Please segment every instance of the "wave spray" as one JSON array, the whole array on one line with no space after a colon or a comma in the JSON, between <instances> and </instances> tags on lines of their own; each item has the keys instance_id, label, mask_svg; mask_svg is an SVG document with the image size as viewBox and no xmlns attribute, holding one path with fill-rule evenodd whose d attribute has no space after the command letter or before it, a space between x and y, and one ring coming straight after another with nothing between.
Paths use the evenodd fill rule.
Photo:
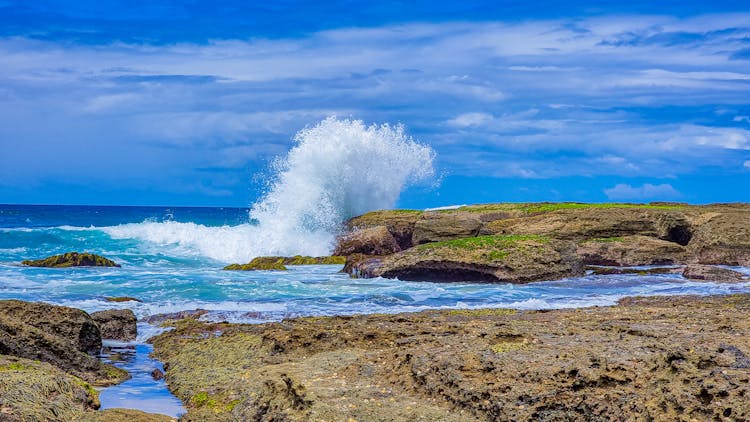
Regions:
<instances>
[{"instance_id":1,"label":"wave spray","mask_svg":"<svg viewBox=\"0 0 750 422\"><path fill-rule=\"evenodd\" d=\"M402 190L410 185L429 180L433 175L434 151L429 147L418 143L406 134L403 126L386 124L366 126L362 121L330 117L313 126L303 129L294 136L295 144L285 157L277 158L271 167L271 182L265 195L251 207L250 216L257 224L244 224L237 226L210 227L195 223L165 222L147 222L103 228L113 238L134 238L154 244L159 249L168 248L170 254L203 256L224 262L246 262L256 256L273 255L326 255L330 253L336 235L346 219L372 210L394 208Z\"/></svg>"},{"instance_id":2,"label":"wave spray","mask_svg":"<svg viewBox=\"0 0 750 422\"><path fill-rule=\"evenodd\" d=\"M403 126L386 124L366 126L362 121L329 117L316 125L302 130L294 136L295 145L284 158L276 161L273 166L275 176L268 193L251 208L250 216L259 222L259 241L267 252L273 254L304 254L323 255L330 252L334 235L344 220L371 210L392 208L404 188L411 184L426 180L433 176L434 151L425 145L421 145L405 134Z\"/></svg>"}]
</instances>

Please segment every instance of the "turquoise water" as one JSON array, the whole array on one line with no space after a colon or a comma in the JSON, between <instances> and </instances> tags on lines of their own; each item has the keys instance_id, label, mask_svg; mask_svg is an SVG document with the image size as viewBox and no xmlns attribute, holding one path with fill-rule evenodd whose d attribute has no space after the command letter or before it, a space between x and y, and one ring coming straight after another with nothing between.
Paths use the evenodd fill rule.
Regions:
<instances>
[{"instance_id":1,"label":"turquoise water","mask_svg":"<svg viewBox=\"0 0 750 422\"><path fill-rule=\"evenodd\" d=\"M724 294L750 291L750 283L726 284L688 282L678 275L629 275L591 276L522 285L499 284L406 282L390 279L352 279L340 272L341 266L292 266L288 272L231 272L220 269L228 263L246 261L261 252L301 252L294 236L269 241L268 233L260 235L256 226L249 218L247 208L217 208L18 206L0 205L0 298L50 302L91 311L115 308L131 308L140 319L153 314L200 308L209 310L208 319L256 323L297 316L366 313L392 313L437 308L509 307L523 309L560 308L613 304L620 298L633 295ZM24 267L19 263L25 259L40 258L69 251L86 251L103 255L121 264L123 268L92 268L52 269ZM117 392L103 394L102 402L105 407L133 407L138 403L128 391L150 397L159 396L142 385L149 380L138 375L139 384L119 386ZM156 331L142 323L137 344L142 345ZM111 303L104 299L111 296L133 296L143 302ZM146 361L136 352L132 363L123 363L131 370ZM172 402L165 402L163 413L176 414ZM329 250L329 243L317 247L316 252Z\"/></svg>"}]
</instances>

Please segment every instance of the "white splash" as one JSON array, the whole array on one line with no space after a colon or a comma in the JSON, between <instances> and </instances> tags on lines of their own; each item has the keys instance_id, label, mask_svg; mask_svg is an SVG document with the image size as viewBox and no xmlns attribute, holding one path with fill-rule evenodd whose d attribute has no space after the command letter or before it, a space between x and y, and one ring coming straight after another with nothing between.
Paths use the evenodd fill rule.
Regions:
<instances>
[{"instance_id":1,"label":"white splash","mask_svg":"<svg viewBox=\"0 0 750 422\"><path fill-rule=\"evenodd\" d=\"M160 223L148 222L104 228L114 238L135 238L158 244L168 244L185 249L185 253L201 255L225 262L246 262L256 256L271 255L325 255L330 253L335 236L346 219L372 210L394 208L402 190L409 185L430 179L433 175L434 150L416 142L406 134L403 126L386 124L366 126L362 121L329 117L316 125L302 130L294 136L295 145L285 157L276 160L272 168L272 182L266 195L251 208L250 217L257 221L257 225L246 224L238 226L208 227L197 224L168 222Z\"/></svg>"}]
</instances>

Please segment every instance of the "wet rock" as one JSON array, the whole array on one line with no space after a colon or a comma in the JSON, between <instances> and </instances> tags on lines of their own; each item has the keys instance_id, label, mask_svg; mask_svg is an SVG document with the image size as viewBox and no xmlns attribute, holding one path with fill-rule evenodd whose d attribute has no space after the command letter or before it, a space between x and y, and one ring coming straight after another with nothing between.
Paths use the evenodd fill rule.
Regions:
<instances>
[{"instance_id":1,"label":"wet rock","mask_svg":"<svg viewBox=\"0 0 750 422\"><path fill-rule=\"evenodd\" d=\"M458 212L445 213L437 212L431 212L429 213L424 213L421 218L416 221L414 228L412 239L412 245L418 245L431 242L436 242L477 236L482 226L482 222L477 214L465 212L462 213Z\"/></svg>"},{"instance_id":2,"label":"wet rock","mask_svg":"<svg viewBox=\"0 0 750 422\"><path fill-rule=\"evenodd\" d=\"M92 355L99 353L101 346L101 336L98 326L90 316L81 310L42 303L34 303L11 300L0 301L0 354L8 355L47 362L94 385L110 385L119 383L129 378L129 374L124 370L103 363Z\"/></svg>"},{"instance_id":3,"label":"wet rock","mask_svg":"<svg viewBox=\"0 0 750 422\"><path fill-rule=\"evenodd\" d=\"M91 315L92 318L99 326L102 338L106 339L122 341L131 341L136 339L137 335L137 319L132 310L126 309L121 310L109 310L94 312Z\"/></svg>"},{"instance_id":4,"label":"wet rock","mask_svg":"<svg viewBox=\"0 0 750 422\"><path fill-rule=\"evenodd\" d=\"M150 324L156 325L160 325L167 322L183 320L184 319L192 319L197 320L202 316L208 313L210 311L203 309L197 309L193 310L187 310L170 313L157 314L146 317L144 321Z\"/></svg>"},{"instance_id":5,"label":"wet rock","mask_svg":"<svg viewBox=\"0 0 750 422\"><path fill-rule=\"evenodd\" d=\"M618 306L565 310L518 312L504 309L429 311L412 314L302 318L258 325L221 324L222 336L210 336L219 326L210 322L179 326L155 339L155 354L168 365L167 381L172 391L188 405L187 420L378 420L401 421L424 420L456 421L477 420L701 420L750 419L748 371L750 351L750 296L627 298Z\"/></svg>"},{"instance_id":6,"label":"wet rock","mask_svg":"<svg viewBox=\"0 0 750 422\"><path fill-rule=\"evenodd\" d=\"M123 297L105 297L104 299L109 302L121 303L124 302L132 301L136 302L140 302L142 303L143 301L137 298L125 296L121 296Z\"/></svg>"},{"instance_id":7,"label":"wet rock","mask_svg":"<svg viewBox=\"0 0 750 422\"><path fill-rule=\"evenodd\" d=\"M333 253L335 255L339 255L346 256L354 254L377 255L386 255L399 252L401 249L393 236L385 226L377 226L354 231L337 239L337 245Z\"/></svg>"},{"instance_id":8,"label":"wet rock","mask_svg":"<svg viewBox=\"0 0 750 422\"><path fill-rule=\"evenodd\" d=\"M534 281L555 279L582 274L582 267L575 255L575 245L571 242L552 239L541 236L485 236L424 244L384 258L379 262L367 262L377 268L361 272L370 277L379 276L418 281L467 281L524 283Z\"/></svg>"},{"instance_id":9,"label":"wet rock","mask_svg":"<svg viewBox=\"0 0 750 422\"><path fill-rule=\"evenodd\" d=\"M344 265L346 257L335 254L331 256L314 257L297 255L290 257L282 257L284 265Z\"/></svg>"},{"instance_id":10,"label":"wet rock","mask_svg":"<svg viewBox=\"0 0 750 422\"><path fill-rule=\"evenodd\" d=\"M743 282L750 281L750 277L742 273L732 270L709 265L692 264L687 266L682 273L683 277L688 279L702 281L727 282Z\"/></svg>"},{"instance_id":11,"label":"wet rock","mask_svg":"<svg viewBox=\"0 0 750 422\"><path fill-rule=\"evenodd\" d=\"M578 246L577 254L584 264L593 265L628 266L661 265L681 264L689 261L689 255L685 247L675 243L645 236L636 235L632 236L594 239L583 242Z\"/></svg>"},{"instance_id":12,"label":"wet rock","mask_svg":"<svg viewBox=\"0 0 750 422\"><path fill-rule=\"evenodd\" d=\"M148 413L133 409L108 408L108 409L84 414L79 420L83 422L176 422L178 419L165 415Z\"/></svg>"},{"instance_id":13,"label":"wet rock","mask_svg":"<svg viewBox=\"0 0 750 422\"><path fill-rule=\"evenodd\" d=\"M164 374L160 369L156 368L151 371L151 375L153 379L157 381L162 379L164 378Z\"/></svg>"},{"instance_id":14,"label":"wet rock","mask_svg":"<svg viewBox=\"0 0 750 422\"><path fill-rule=\"evenodd\" d=\"M354 254L348 256L342 272L347 273L353 278L372 278L377 277L379 267L384 257L380 256L375 256L360 254Z\"/></svg>"},{"instance_id":15,"label":"wet rock","mask_svg":"<svg viewBox=\"0 0 750 422\"><path fill-rule=\"evenodd\" d=\"M621 275L625 274L644 275L671 274L682 274L683 268L681 267L660 267L642 268L620 267L596 266L586 266L585 270L595 275Z\"/></svg>"},{"instance_id":16,"label":"wet rock","mask_svg":"<svg viewBox=\"0 0 750 422\"><path fill-rule=\"evenodd\" d=\"M246 264L232 264L223 268L224 270L245 271L265 270L282 271L288 270L284 264L284 257L257 257Z\"/></svg>"},{"instance_id":17,"label":"wet rock","mask_svg":"<svg viewBox=\"0 0 750 422\"><path fill-rule=\"evenodd\" d=\"M21 263L26 266L56 268L79 267L97 266L95 267L120 267L120 265L111 260L95 254L87 253L70 252L63 254L53 256L38 260L25 260Z\"/></svg>"}]
</instances>

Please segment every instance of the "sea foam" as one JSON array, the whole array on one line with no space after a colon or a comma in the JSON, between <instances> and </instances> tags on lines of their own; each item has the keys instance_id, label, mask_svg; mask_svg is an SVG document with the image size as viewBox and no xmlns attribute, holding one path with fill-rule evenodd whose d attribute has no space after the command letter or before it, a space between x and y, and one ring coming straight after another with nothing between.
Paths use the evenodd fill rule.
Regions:
<instances>
[{"instance_id":1,"label":"sea foam","mask_svg":"<svg viewBox=\"0 0 750 422\"><path fill-rule=\"evenodd\" d=\"M273 163L267 192L251 209L249 218L255 222L236 226L211 227L193 223L167 222L147 222L103 228L105 232L117 239L133 238L161 245L172 245L172 252L190 255L199 255L225 262L245 262L257 256L268 255L325 255L330 253L336 235L341 229L342 222L353 216L377 209L393 208L403 189L409 185L430 180L434 173L433 168L434 151L430 147L420 144L406 134L403 125L366 125L361 121L330 117L313 126L303 129L294 136L295 144L285 157L278 158Z\"/></svg>"}]
</instances>

